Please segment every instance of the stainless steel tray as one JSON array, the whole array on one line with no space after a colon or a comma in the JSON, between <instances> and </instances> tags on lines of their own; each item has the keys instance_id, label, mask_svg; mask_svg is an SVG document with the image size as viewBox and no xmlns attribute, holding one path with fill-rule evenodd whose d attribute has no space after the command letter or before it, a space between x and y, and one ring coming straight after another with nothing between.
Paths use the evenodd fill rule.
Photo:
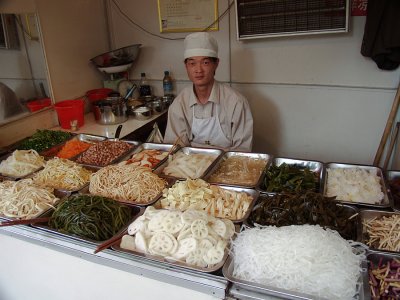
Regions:
<instances>
[{"instance_id":1,"label":"stainless steel tray","mask_svg":"<svg viewBox=\"0 0 400 300\"><path fill-rule=\"evenodd\" d=\"M254 188L259 185L264 168L270 163L271 159L271 155L259 153L251 153L243 152L229 151L220 156L220 158L215 162L213 166L209 171L204 177L205 180L211 183L216 184L225 185L240 186ZM221 164L231 157L243 157L251 159L260 159L265 160L264 167L261 169L260 174L257 179L253 182L249 184L245 184L241 183L235 178L229 178L229 180L223 181L215 181L211 180L211 176L221 167Z\"/></svg>"},{"instance_id":2,"label":"stainless steel tray","mask_svg":"<svg viewBox=\"0 0 400 300\"><path fill-rule=\"evenodd\" d=\"M388 197L387 188L385 182L383 173L381 169L377 167L364 165L352 164L334 163L332 162L325 165L325 170L323 190L323 194L326 195L327 193L327 184L329 179L327 170L330 168L334 169L337 168L358 168L368 170L376 170L376 173L380 178L381 189L384 195L384 198L381 204L372 204L360 202L354 202L337 199L335 200L346 204L380 209L385 208L390 208L392 205L392 200Z\"/></svg>"},{"instance_id":3,"label":"stainless steel tray","mask_svg":"<svg viewBox=\"0 0 400 300\"><path fill-rule=\"evenodd\" d=\"M80 133L82 134L78 134L71 139L69 140L79 140L79 141L88 143L93 144L107 139L107 137L96 135L88 134L84 134ZM47 150L41 152L41 156L42 155L46 157L53 157L57 155L59 151L63 148L67 141L66 141L61 144L57 145L56 145L52 147ZM69 158L72 159L80 154L78 154L73 157Z\"/></svg>"},{"instance_id":4,"label":"stainless steel tray","mask_svg":"<svg viewBox=\"0 0 400 300\"><path fill-rule=\"evenodd\" d=\"M244 215L241 219L229 219L234 223L241 223L247 219L251 212L253 207L259 196L259 192L257 190L248 188L231 186L217 185L224 189L237 192L243 192L251 196L252 200L248 208L248 209ZM160 202L162 198L161 196L153 205L157 208L161 208L161 204ZM215 216L213 216L217 218L219 217Z\"/></svg>"},{"instance_id":5,"label":"stainless steel tray","mask_svg":"<svg viewBox=\"0 0 400 300\"><path fill-rule=\"evenodd\" d=\"M117 163L124 157L128 154L132 152L139 144L140 146L140 142L136 141L132 141L115 139L107 139L107 141L120 141L125 142L131 145L132 147L123 153L113 158L113 160L108 163L104 165L98 165L86 163L79 163L85 166L104 167L104 166L113 164ZM90 148L89 149L81 153L72 159L73 160L77 162L78 159L87 152Z\"/></svg>"},{"instance_id":6,"label":"stainless steel tray","mask_svg":"<svg viewBox=\"0 0 400 300\"><path fill-rule=\"evenodd\" d=\"M370 269L370 265L368 264L372 263L374 266L379 264L380 262L384 264L388 261L393 260L391 259L396 259L400 260L400 254L380 252L372 252L367 254L368 266L368 270ZM368 294L368 298L366 296L366 299L370 299L372 298L372 296L368 284L368 290L365 292ZM367 285L368 283L368 272L367 274Z\"/></svg>"},{"instance_id":7,"label":"stainless steel tray","mask_svg":"<svg viewBox=\"0 0 400 300\"><path fill-rule=\"evenodd\" d=\"M199 178L203 178L209 171L218 159L223 153L223 151L219 149L206 148L184 147L175 152L175 154L176 154L181 152L185 154L190 156L192 154L201 154L213 156L214 158L213 162L211 162L209 166L207 166L200 176L199 177ZM167 159L164 163L162 163L159 167L154 170L155 173L161 175L159 176L170 177L180 179L185 179L187 178L180 177L176 177L164 174L164 170L168 165L169 163Z\"/></svg>"},{"instance_id":8,"label":"stainless steel tray","mask_svg":"<svg viewBox=\"0 0 400 300\"><path fill-rule=\"evenodd\" d=\"M261 284L240 279L233 276L233 270L234 268L232 256L230 254L224 265L222 270L224 277L228 279L229 281L246 290L252 291L265 296L272 296L280 298L288 299L301 300L328 300L325 298L318 298L314 296L302 293L296 292L274 287ZM365 297L366 296L365 292L369 290L368 281L367 266L367 262L365 259L361 264L361 270L358 283L358 289L359 291L357 295L355 295L353 299L363 300L366 299L370 299ZM262 299L263 297L259 298Z\"/></svg>"},{"instance_id":9,"label":"stainless steel tray","mask_svg":"<svg viewBox=\"0 0 400 300\"><path fill-rule=\"evenodd\" d=\"M171 144L149 143L147 142L137 146L133 151L121 159L120 162L126 161L130 159L132 156L137 154L143 151L144 150L158 150L164 152L169 152L173 146L172 144ZM167 157L163 159L158 163L154 166L152 168L153 170L163 163L169 158ZM173 150L172 155L174 152Z\"/></svg>"},{"instance_id":10,"label":"stainless steel tray","mask_svg":"<svg viewBox=\"0 0 400 300\"><path fill-rule=\"evenodd\" d=\"M90 239L78 236L73 234L63 233L55 229L50 227L48 223L36 223L31 225L34 227L60 236L69 238L80 241L85 242L92 244L99 245L107 240L99 241L97 241ZM115 234L117 235L121 233L126 230L128 226L134 219L135 218L140 215L145 211L139 207L131 206L130 207L132 213L132 217L130 221L122 228ZM39 216L42 217L51 217L51 214L52 216L54 210L51 209L45 213Z\"/></svg>"},{"instance_id":11,"label":"stainless steel tray","mask_svg":"<svg viewBox=\"0 0 400 300\"><path fill-rule=\"evenodd\" d=\"M356 207L344 204L338 203L335 205L343 207L346 212L352 217L351 219L353 224L352 233L353 237L348 240L358 241L356 242L361 242L361 221L359 215L359 209ZM251 214L262 200L265 199L264 201L268 201L268 197L276 195L273 193L268 194L264 193L261 193L256 202L252 208L251 212L244 222L243 224L249 227L254 227L253 221L252 223L249 218L250 218ZM301 225L297 223L295 224L286 224L282 226L299 225ZM268 226L274 226L271 224L261 224L259 225ZM317 223L313 223L312 225L313 225ZM328 228L332 229L332 227Z\"/></svg>"},{"instance_id":12,"label":"stainless steel tray","mask_svg":"<svg viewBox=\"0 0 400 300\"><path fill-rule=\"evenodd\" d=\"M221 262L209 268L199 267L188 264L184 262L166 258L161 256L153 255L146 253L138 251L131 250L125 249L120 247L121 239L119 239L110 247L114 250L120 252L128 253L142 258L164 263L164 264L174 266L183 267L191 270L198 271L205 273L209 273L214 272L222 268L228 256L229 248L229 242L225 250L224 256ZM125 232L127 235L127 230Z\"/></svg>"},{"instance_id":13,"label":"stainless steel tray","mask_svg":"<svg viewBox=\"0 0 400 300\"><path fill-rule=\"evenodd\" d=\"M110 197L106 197L114 200L129 206L138 206L143 207L152 205L158 201L161 197L163 193L162 190L155 198L147 203L137 203L132 201L124 200L114 199ZM89 184L83 188L78 192L81 194L90 194L92 195L89 190L90 186L90 184ZM162 178L167 181L167 183L166 188L171 187L174 183L176 180L172 178Z\"/></svg>"},{"instance_id":14,"label":"stainless steel tray","mask_svg":"<svg viewBox=\"0 0 400 300\"><path fill-rule=\"evenodd\" d=\"M385 174L386 176L387 185L388 189L388 194L391 199L392 207L395 211L400 211L400 193L398 193L396 194L391 185L391 181L400 178L400 171L398 170L387 170Z\"/></svg>"},{"instance_id":15,"label":"stainless steel tray","mask_svg":"<svg viewBox=\"0 0 400 300\"><path fill-rule=\"evenodd\" d=\"M291 166L295 165L303 169L307 168L311 171L316 174L316 178L317 180L316 184L317 188L316 192L322 192L322 187L324 172L324 165L321 161L304 160L293 158L278 157L274 157L271 162L267 167L274 166L279 166L284 163ZM264 171L261 177L259 183L256 188L261 192L266 192L265 188L263 183L265 178L265 173Z\"/></svg>"},{"instance_id":16,"label":"stainless steel tray","mask_svg":"<svg viewBox=\"0 0 400 300\"><path fill-rule=\"evenodd\" d=\"M0 176L4 178L6 180L17 180L22 179L28 177L38 171L44 168L42 166L22 176L15 176L4 174L0 172ZM12 152L7 154L6 154L0 157L0 162L7 159L9 157L14 153Z\"/></svg>"},{"instance_id":17,"label":"stainless steel tray","mask_svg":"<svg viewBox=\"0 0 400 300\"><path fill-rule=\"evenodd\" d=\"M54 205L55 207L58 203L71 195L71 193L69 192L55 189L54 191L54 195L58 198L61 199L54 203ZM39 217L45 214L50 211L52 211L52 208L48 208L43 211L39 212L34 216L31 218L30 219ZM0 218L4 219L5 220L17 220L21 218L8 217L1 213L0 211Z\"/></svg>"},{"instance_id":18,"label":"stainless steel tray","mask_svg":"<svg viewBox=\"0 0 400 300\"><path fill-rule=\"evenodd\" d=\"M360 216L360 228L359 232L361 237L360 243L361 242L368 246L367 244L368 238L366 231L363 224L365 220L366 221L370 220L374 218L377 218L385 216L400 215L400 213L387 211L368 209L364 210L361 210L359 214ZM376 251L381 252L398 254L400 252L393 251L389 251L376 248L370 246L368 251Z\"/></svg>"}]
</instances>

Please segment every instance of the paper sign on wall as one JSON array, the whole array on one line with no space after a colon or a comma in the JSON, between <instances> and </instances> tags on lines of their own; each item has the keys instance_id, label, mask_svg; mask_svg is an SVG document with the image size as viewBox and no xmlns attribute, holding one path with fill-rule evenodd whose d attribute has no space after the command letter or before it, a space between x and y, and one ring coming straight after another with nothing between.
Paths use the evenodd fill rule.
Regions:
<instances>
[{"instance_id":1,"label":"paper sign on wall","mask_svg":"<svg viewBox=\"0 0 400 300\"><path fill-rule=\"evenodd\" d=\"M367 6L368 0L352 0L351 13L352 16L366 16L367 14Z\"/></svg>"},{"instance_id":2,"label":"paper sign on wall","mask_svg":"<svg viewBox=\"0 0 400 300\"><path fill-rule=\"evenodd\" d=\"M160 32L185 32L209 30L218 30L218 11L217 0L158 0L158 7L160 27Z\"/></svg>"}]
</instances>

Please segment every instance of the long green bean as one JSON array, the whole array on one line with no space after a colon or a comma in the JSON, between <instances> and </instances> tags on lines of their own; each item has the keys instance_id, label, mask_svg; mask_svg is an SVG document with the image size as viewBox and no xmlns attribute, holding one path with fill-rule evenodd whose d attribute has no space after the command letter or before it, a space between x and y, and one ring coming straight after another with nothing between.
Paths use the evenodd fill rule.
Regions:
<instances>
[{"instance_id":1,"label":"long green bean","mask_svg":"<svg viewBox=\"0 0 400 300\"><path fill-rule=\"evenodd\" d=\"M130 208L110 199L104 197L88 195L77 195L69 198L60 204L53 213L49 222L49 226L63 233L74 234L80 237L87 238L92 240L101 241L109 239L125 226L131 220L132 212Z\"/></svg>"}]
</instances>

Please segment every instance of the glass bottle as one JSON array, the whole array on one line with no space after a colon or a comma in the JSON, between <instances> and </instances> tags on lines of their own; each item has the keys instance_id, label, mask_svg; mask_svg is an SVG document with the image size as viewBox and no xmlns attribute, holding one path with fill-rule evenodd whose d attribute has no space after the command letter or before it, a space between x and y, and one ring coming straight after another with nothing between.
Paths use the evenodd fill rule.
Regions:
<instances>
[{"instance_id":1,"label":"glass bottle","mask_svg":"<svg viewBox=\"0 0 400 300\"><path fill-rule=\"evenodd\" d=\"M164 71L163 86L164 96L168 96L173 95L173 83L172 78L169 73L169 71Z\"/></svg>"},{"instance_id":2,"label":"glass bottle","mask_svg":"<svg viewBox=\"0 0 400 300\"><path fill-rule=\"evenodd\" d=\"M146 78L146 74L145 73L141 73L141 79L139 85L139 91L140 97L151 96L151 88Z\"/></svg>"}]
</instances>

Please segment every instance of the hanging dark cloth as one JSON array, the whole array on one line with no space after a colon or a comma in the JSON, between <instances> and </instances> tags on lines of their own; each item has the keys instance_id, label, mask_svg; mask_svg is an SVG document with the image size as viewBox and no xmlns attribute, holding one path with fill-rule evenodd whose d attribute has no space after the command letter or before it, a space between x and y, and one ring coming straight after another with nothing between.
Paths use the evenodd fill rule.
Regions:
<instances>
[{"instance_id":1,"label":"hanging dark cloth","mask_svg":"<svg viewBox=\"0 0 400 300\"><path fill-rule=\"evenodd\" d=\"M367 9L367 15L362 44L361 49L361 55L372 58L380 69L387 70L394 70L399 66L400 62L400 0L368 0Z\"/></svg>"}]
</instances>

